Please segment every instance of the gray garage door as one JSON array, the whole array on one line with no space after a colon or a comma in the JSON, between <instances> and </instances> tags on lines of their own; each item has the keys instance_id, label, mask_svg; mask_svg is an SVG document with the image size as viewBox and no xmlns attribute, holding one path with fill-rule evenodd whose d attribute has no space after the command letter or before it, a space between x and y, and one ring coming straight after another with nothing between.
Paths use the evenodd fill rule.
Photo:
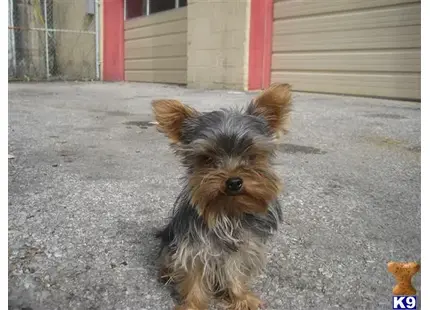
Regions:
<instances>
[{"instance_id":1,"label":"gray garage door","mask_svg":"<svg viewBox=\"0 0 430 310\"><path fill-rule=\"evenodd\" d=\"M325 1L303 0L274 1L273 52L271 78L272 82L290 82L295 90L410 99L420 99L420 15L421 5L420 1L397 0L329 0Z\"/></svg>"},{"instance_id":2,"label":"gray garage door","mask_svg":"<svg viewBox=\"0 0 430 310\"><path fill-rule=\"evenodd\" d=\"M156 13L152 15L133 18L125 21L125 77L126 81L186 84L187 80L187 7L180 8Z\"/></svg>"}]
</instances>

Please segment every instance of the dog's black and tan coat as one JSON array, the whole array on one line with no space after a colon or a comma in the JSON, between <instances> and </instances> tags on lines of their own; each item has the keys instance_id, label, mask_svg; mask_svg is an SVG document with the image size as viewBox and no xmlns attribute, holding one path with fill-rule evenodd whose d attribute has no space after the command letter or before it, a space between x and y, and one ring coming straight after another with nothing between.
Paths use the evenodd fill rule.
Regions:
<instances>
[{"instance_id":1,"label":"dog's black and tan coat","mask_svg":"<svg viewBox=\"0 0 430 310\"><path fill-rule=\"evenodd\" d=\"M266 254L266 241L277 229L282 219L281 207L277 199L281 186L280 181L273 169L272 163L279 135L286 132L291 108L291 93L289 84L276 84L264 91L244 109L221 110L203 114L175 100L158 100L153 102L153 109L158 127L170 139L174 152L178 155L186 169L185 184L176 201L172 218L165 228L157 234L161 241L160 259L161 263L161 277L174 285L182 300L177 309L197 310L206 309L211 298L220 297L228 303L228 310L257 310L261 302L259 298L249 291L249 281L264 269Z\"/></svg>"}]
</instances>

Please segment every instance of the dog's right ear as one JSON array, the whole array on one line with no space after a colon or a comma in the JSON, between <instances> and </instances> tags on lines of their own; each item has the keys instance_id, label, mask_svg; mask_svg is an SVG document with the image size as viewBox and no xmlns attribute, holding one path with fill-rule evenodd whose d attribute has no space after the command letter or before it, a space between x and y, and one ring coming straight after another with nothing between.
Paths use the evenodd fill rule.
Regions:
<instances>
[{"instance_id":1,"label":"dog's right ear","mask_svg":"<svg viewBox=\"0 0 430 310\"><path fill-rule=\"evenodd\" d=\"M195 117L200 114L194 109L176 100L164 99L159 100L154 100L152 103L152 109L157 123L157 127L160 131L164 132L169 139L174 143L178 143L181 139L182 133L182 126L184 121L188 118Z\"/></svg>"}]
</instances>

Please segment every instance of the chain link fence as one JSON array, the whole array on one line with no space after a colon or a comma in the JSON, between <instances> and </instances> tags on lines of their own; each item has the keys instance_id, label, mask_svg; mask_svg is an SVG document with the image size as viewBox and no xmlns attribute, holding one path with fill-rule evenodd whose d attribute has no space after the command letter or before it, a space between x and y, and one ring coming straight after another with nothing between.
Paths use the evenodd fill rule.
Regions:
<instances>
[{"instance_id":1,"label":"chain link fence","mask_svg":"<svg viewBox=\"0 0 430 310\"><path fill-rule=\"evenodd\" d=\"M9 50L9 80L24 80L28 81L53 80L99 80L99 7L98 0L9 0L8 30L9 34L8 46Z\"/></svg>"}]
</instances>

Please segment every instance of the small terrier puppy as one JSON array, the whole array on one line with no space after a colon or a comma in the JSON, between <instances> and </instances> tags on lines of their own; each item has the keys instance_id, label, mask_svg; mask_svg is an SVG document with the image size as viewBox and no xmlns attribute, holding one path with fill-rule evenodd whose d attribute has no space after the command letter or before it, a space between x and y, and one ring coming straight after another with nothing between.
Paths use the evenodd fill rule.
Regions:
<instances>
[{"instance_id":1,"label":"small terrier puppy","mask_svg":"<svg viewBox=\"0 0 430 310\"><path fill-rule=\"evenodd\" d=\"M277 137L286 131L291 109L291 90L289 84L277 84L271 86L254 99L245 109L234 109L200 113L194 109L175 100L157 100L152 103L153 110L159 129L170 139L174 152L178 155L186 169L185 184L176 201L170 222L156 235L161 239L160 262L160 277L172 285L181 300L176 310L198 310L207 309L212 297L226 301L229 310L254 310L260 308L261 300L249 290L250 280L261 272L265 264L266 252L265 245L267 240L277 229L282 219L282 211L277 198L282 184L271 166L275 154Z\"/></svg>"}]
</instances>

